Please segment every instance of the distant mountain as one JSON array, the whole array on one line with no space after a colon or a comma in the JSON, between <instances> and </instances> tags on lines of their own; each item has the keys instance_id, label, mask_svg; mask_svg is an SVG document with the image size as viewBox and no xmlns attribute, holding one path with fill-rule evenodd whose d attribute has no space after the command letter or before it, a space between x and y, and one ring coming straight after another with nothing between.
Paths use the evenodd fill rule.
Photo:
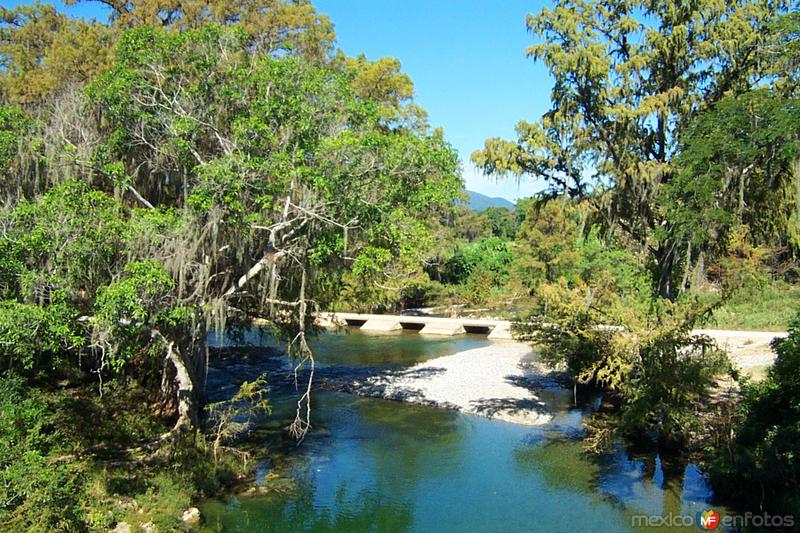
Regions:
<instances>
[{"instance_id":1,"label":"distant mountain","mask_svg":"<svg viewBox=\"0 0 800 533\"><path fill-rule=\"evenodd\" d=\"M468 191L469 199L467 206L474 211L480 212L490 207L504 207L514 211L515 208L515 204L507 199L499 197L491 197L472 191Z\"/></svg>"}]
</instances>

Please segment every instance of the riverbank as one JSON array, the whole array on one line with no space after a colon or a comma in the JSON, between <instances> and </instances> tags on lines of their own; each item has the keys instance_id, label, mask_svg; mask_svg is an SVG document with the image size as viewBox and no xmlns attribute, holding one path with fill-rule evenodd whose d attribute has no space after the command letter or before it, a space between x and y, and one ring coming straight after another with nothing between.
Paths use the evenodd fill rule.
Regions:
<instances>
[{"instance_id":1,"label":"riverbank","mask_svg":"<svg viewBox=\"0 0 800 533\"><path fill-rule=\"evenodd\" d=\"M526 361L534 362L535 354L528 344L510 341L502 341L488 346L469 350L419 363L407 369L374 376L354 388L357 394L448 408L468 413L525 425L540 425L549 422L552 417L544 403L536 392L537 384L547 373L535 366L520 364Z\"/></svg>"},{"instance_id":2,"label":"riverbank","mask_svg":"<svg viewBox=\"0 0 800 533\"><path fill-rule=\"evenodd\" d=\"M400 371L392 371L368 378L354 385L353 391L361 395L441 407L504 421L531 426L547 424L553 417L541 395L544 386L554 382L555 375L537 363L536 351L528 344L512 341L499 341L487 346L468 350L422 362ZM776 356L771 349L772 339L784 333L713 330L697 330L693 333L709 336L728 352L733 362L742 372L759 379Z\"/></svg>"},{"instance_id":3,"label":"riverbank","mask_svg":"<svg viewBox=\"0 0 800 533\"><path fill-rule=\"evenodd\" d=\"M751 377L758 378L762 377L765 369L775 361L775 354L772 350L771 345L773 339L787 337L787 332L770 332L727 330L717 330L707 329L705 330L694 330L693 333L706 335L712 338L722 349L726 350L733 363L743 372Z\"/></svg>"}]
</instances>

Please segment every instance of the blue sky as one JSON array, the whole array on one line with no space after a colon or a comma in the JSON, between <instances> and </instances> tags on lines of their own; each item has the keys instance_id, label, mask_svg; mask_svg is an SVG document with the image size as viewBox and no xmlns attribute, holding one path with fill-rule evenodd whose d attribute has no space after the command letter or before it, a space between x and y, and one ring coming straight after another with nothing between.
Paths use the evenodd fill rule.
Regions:
<instances>
[{"instance_id":1,"label":"blue sky","mask_svg":"<svg viewBox=\"0 0 800 533\"><path fill-rule=\"evenodd\" d=\"M384 55L397 57L416 85L416 101L428 111L432 125L444 127L446 137L458 151L464 165L464 178L468 189L492 196L501 196L511 200L532 194L542 188L541 183L511 178L499 181L483 176L469 164L471 152L481 147L485 138L495 136L514 139L514 125L521 119L535 120L548 109L551 81L544 66L525 57L525 49L534 41L524 26L526 14L538 11L550 2L512 0L312 0L320 12L328 14L335 25L339 45L349 56L364 53L372 60ZM80 4L65 8L61 2L54 2L72 16L105 19L106 11L97 3ZM11 7L22 2L17 0L0 0L0 4Z\"/></svg>"},{"instance_id":2,"label":"blue sky","mask_svg":"<svg viewBox=\"0 0 800 533\"><path fill-rule=\"evenodd\" d=\"M535 120L550 106L551 81L545 67L525 57L525 50L534 40L525 28L525 16L531 12L536 12L550 3L516 0L315 0L319 12L327 13L335 25L339 45L347 54L354 55L362 52L372 59L382 56L391 56L399 58L404 70L415 82L416 100L428 111L432 125L444 127L446 137L458 151L464 164L466 188L492 196L500 196L513 200L541 189L542 185L526 179L519 183L513 178L500 181L480 175L469 163L470 153L483 146L484 138L495 136L514 139L514 125L521 119Z\"/></svg>"}]
</instances>

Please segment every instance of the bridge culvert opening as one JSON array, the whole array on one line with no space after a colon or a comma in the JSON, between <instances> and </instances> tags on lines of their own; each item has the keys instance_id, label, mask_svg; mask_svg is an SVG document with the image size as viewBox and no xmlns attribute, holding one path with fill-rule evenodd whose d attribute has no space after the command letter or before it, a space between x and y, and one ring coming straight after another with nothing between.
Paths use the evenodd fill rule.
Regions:
<instances>
[{"instance_id":1,"label":"bridge culvert opening","mask_svg":"<svg viewBox=\"0 0 800 533\"><path fill-rule=\"evenodd\" d=\"M468 325L466 324L462 326L467 333L484 334L488 335L491 332L492 328L491 326L479 325Z\"/></svg>"},{"instance_id":2,"label":"bridge culvert opening","mask_svg":"<svg viewBox=\"0 0 800 533\"><path fill-rule=\"evenodd\" d=\"M412 322L405 322L401 321L400 323L403 329L418 331L423 329L426 325L424 323Z\"/></svg>"}]
</instances>

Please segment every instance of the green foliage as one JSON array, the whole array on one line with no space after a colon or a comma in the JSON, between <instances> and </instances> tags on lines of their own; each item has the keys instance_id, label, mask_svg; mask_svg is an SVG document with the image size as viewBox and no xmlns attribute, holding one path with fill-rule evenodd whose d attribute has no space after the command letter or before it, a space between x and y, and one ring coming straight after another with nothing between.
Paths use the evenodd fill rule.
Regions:
<instances>
[{"instance_id":1,"label":"green foliage","mask_svg":"<svg viewBox=\"0 0 800 533\"><path fill-rule=\"evenodd\" d=\"M550 201L543 204L534 202L529 206L517 238L520 245L514 267L523 287L532 290L542 281L555 282L561 277L570 276L575 269L575 265L578 260L577 247L581 232L578 210L569 204L561 201Z\"/></svg>"},{"instance_id":2,"label":"green foliage","mask_svg":"<svg viewBox=\"0 0 800 533\"><path fill-rule=\"evenodd\" d=\"M210 4L205 0L189 0L176 4L159 0L133 0L123 5L110 5L114 27L121 30L134 27L146 26L179 32L214 24L234 26L246 34L248 47L262 55L289 55L302 58L308 62L321 63L328 59L335 37L332 24L327 16L319 14L309 0L271 0L267 2L218 0ZM68 4L85 0L68 0Z\"/></svg>"},{"instance_id":3,"label":"green foliage","mask_svg":"<svg viewBox=\"0 0 800 533\"><path fill-rule=\"evenodd\" d=\"M24 106L43 103L44 99L68 87L70 83L85 83L106 67L111 55L112 30L103 24L76 18L70 18L60 12L52 5L37 2L32 4L22 4L11 9L0 7L0 99Z\"/></svg>"},{"instance_id":4,"label":"green foliage","mask_svg":"<svg viewBox=\"0 0 800 533\"><path fill-rule=\"evenodd\" d=\"M140 498L147 508L140 514L165 531L181 526L176 518L195 494L212 492L231 480L239 467L193 430L203 398L208 327L245 327L254 316L269 318L289 339L313 330L309 314L343 299L374 307L397 305L407 287L425 285L421 264L431 241L429 222L442 215L462 188L457 154L412 101L413 85L396 60L384 58L374 62L332 55L333 26L305 0L257 2L184 2L179 6L155 0L135 0L116 10L109 25L70 19L48 5L0 9L0 101L23 107L0 107L0 176L8 202L0 211L0 381L12 370L27 379L18 385L49 399L43 415L57 427L62 450L3 435L2 470L15 479L5 484L0 520L15 530L109 529L126 514L109 502L109 494ZM114 456L160 438L179 415L162 454L120 460L109 473L87 449ZM250 383L224 410L228 418L239 416L242 402L263 411L265 390ZM23 423L36 432L38 420L31 414ZM24 417L3 403L3 416Z\"/></svg>"},{"instance_id":5,"label":"green foliage","mask_svg":"<svg viewBox=\"0 0 800 533\"><path fill-rule=\"evenodd\" d=\"M554 368L563 367L574 382L589 383L594 377L594 367L601 353L606 353L613 335L608 329L596 327L600 320L600 316L596 308L584 299L583 292L580 288L569 287L566 280L562 278L559 283L542 285L537 292L541 308L545 310L545 315L532 314L513 325L514 334L518 339L536 342L541 346L542 361ZM619 383L611 382L612 388L616 388Z\"/></svg>"},{"instance_id":6,"label":"green foliage","mask_svg":"<svg viewBox=\"0 0 800 533\"><path fill-rule=\"evenodd\" d=\"M25 115L23 111L18 108L9 106L0 106L0 178L2 178L2 183L9 183L9 178L8 173L17 154L22 136L29 127L29 120Z\"/></svg>"},{"instance_id":7,"label":"green foliage","mask_svg":"<svg viewBox=\"0 0 800 533\"><path fill-rule=\"evenodd\" d=\"M197 495L210 495L234 481L243 470L240 454L224 452L216 459L202 435L179 440L155 455L143 457L130 449L145 440L155 439L166 430L165 424L154 415L149 404L152 392L134 383L110 382L102 399L97 395L95 385L79 385L66 390L46 390L19 377L2 377L0 381L0 467L4 476L0 485L0 530L18 532L77 531L108 531L119 521L126 521L134 527L153 521L160 531L185 531L180 517ZM116 450L126 450L127 460L121 460Z\"/></svg>"},{"instance_id":8,"label":"green foliage","mask_svg":"<svg viewBox=\"0 0 800 533\"><path fill-rule=\"evenodd\" d=\"M401 295L401 303L404 309L416 308L434 305L453 300L456 296L454 288L432 280L423 278L421 281L408 283L403 289Z\"/></svg>"},{"instance_id":9,"label":"green foliage","mask_svg":"<svg viewBox=\"0 0 800 533\"><path fill-rule=\"evenodd\" d=\"M666 304L665 309L656 311L656 324L643 339L638 339L638 358L629 381L624 386L621 413L621 429L634 437L644 434L656 434L663 444L681 447L703 426L699 415L718 377L732 370L726 353L718 348L713 340L706 336L691 333L699 318L691 306Z\"/></svg>"},{"instance_id":10,"label":"green foliage","mask_svg":"<svg viewBox=\"0 0 800 533\"><path fill-rule=\"evenodd\" d=\"M587 286L603 288L598 294L613 295L621 301L620 305L645 314L652 298L649 276L643 265L643 259L629 248L621 245L615 236L602 233L600 225L591 225L587 215L587 205L567 203L557 200L552 200L542 203L531 203L519 232L512 269L514 281L533 297L532 304L538 313L547 313L547 288L542 285L555 284L570 288L579 288ZM617 304L602 296L595 304L602 308L610 308Z\"/></svg>"},{"instance_id":11,"label":"green foliage","mask_svg":"<svg viewBox=\"0 0 800 533\"><path fill-rule=\"evenodd\" d=\"M9 531L45 532L50 531L79 531L83 522L83 510L81 506L81 469L73 465L56 462L47 456L57 442L48 414L48 408L42 394L24 385L23 381L17 378L0 378L0 467L3 472L3 481L0 485L0 523Z\"/></svg>"},{"instance_id":12,"label":"green foliage","mask_svg":"<svg viewBox=\"0 0 800 533\"><path fill-rule=\"evenodd\" d=\"M528 175L546 180L553 194L591 199L627 238L652 256L653 282L660 296L675 299L683 289L678 277L678 250L685 250L687 244L672 232L671 214L658 206L662 188L676 176L677 139L681 139L698 110L712 109L721 99L751 90L751 81L765 75L766 64L761 51L772 47L761 45L769 39L763 30L777 22L788 5L782 2L740 0L722 4L709 0L679 6L673 2L573 2L565 0L528 17L527 26L539 41L528 49L528 55L543 62L554 79L551 109L535 123L523 121L517 125L517 140L487 139L484 149L472 154L475 164L491 175ZM707 43L726 43L718 47Z\"/></svg>"},{"instance_id":13,"label":"green foliage","mask_svg":"<svg viewBox=\"0 0 800 533\"><path fill-rule=\"evenodd\" d=\"M714 312L708 323L709 327L721 329L761 331L785 331L792 321L794 310L800 307L800 287L793 285L781 280L767 280L763 282L752 282L735 292L718 307Z\"/></svg>"},{"instance_id":14,"label":"green foliage","mask_svg":"<svg viewBox=\"0 0 800 533\"><path fill-rule=\"evenodd\" d=\"M800 457L797 452L797 443L800 438L800 317L792 322L787 338L774 341L773 348L778 356L764 381L746 384L743 388L738 420L732 428L732 440L725 445L711 450L711 475L722 494L736 499L741 503L776 514L800 514Z\"/></svg>"},{"instance_id":15,"label":"green foliage","mask_svg":"<svg viewBox=\"0 0 800 533\"><path fill-rule=\"evenodd\" d=\"M90 298L100 285L107 283L118 262L125 227L122 206L111 197L102 192L93 190L83 182L67 181L34 201L21 201L7 217L10 227L6 236L11 239L10 254L24 266L17 281L17 290L25 302L46 302L52 298L51 294L64 290L72 297L82 293Z\"/></svg>"},{"instance_id":16,"label":"green foliage","mask_svg":"<svg viewBox=\"0 0 800 533\"><path fill-rule=\"evenodd\" d=\"M229 399L214 403L207 406L212 428L210 433L213 437L212 448L215 462L220 461L220 454L226 444L236 437L240 437L250 431L254 418L271 413L271 408L267 396L269 391L266 376L262 375L252 381L244 381L234 395ZM243 453L246 461L246 452Z\"/></svg>"},{"instance_id":17,"label":"green foliage","mask_svg":"<svg viewBox=\"0 0 800 533\"><path fill-rule=\"evenodd\" d=\"M190 481L163 473L153 476L145 493L137 498L137 502L148 512L148 517L158 531L171 532L178 532L186 530L181 520L181 514L191 505L192 486Z\"/></svg>"},{"instance_id":18,"label":"green foliage","mask_svg":"<svg viewBox=\"0 0 800 533\"><path fill-rule=\"evenodd\" d=\"M124 317L135 324L140 324L152 320L152 316L163 312L166 295L174 286L174 282L164 270L154 261L129 262L125 267L124 275L122 279L102 288L97 297L95 304L97 309L94 316L99 321L108 324L115 323Z\"/></svg>"},{"instance_id":19,"label":"green foliage","mask_svg":"<svg viewBox=\"0 0 800 533\"><path fill-rule=\"evenodd\" d=\"M782 97L770 89L759 89L734 97L722 98L712 109L697 116L683 133L681 140L682 150L676 161L676 173L663 189L661 202L675 240L692 245L695 255L702 250L714 257L725 254L730 234L736 232L741 224L746 227L753 242L797 247L796 180L794 164L798 154L798 123L800 108L796 99Z\"/></svg>"},{"instance_id":20,"label":"green foliage","mask_svg":"<svg viewBox=\"0 0 800 533\"><path fill-rule=\"evenodd\" d=\"M473 243L466 244L459 248L453 256L445 265L443 276L446 282L457 284L466 282L474 272L481 271L480 275L488 280L490 286L497 286L505 282L508 277L508 267L513 257L512 246L510 242L497 237L478 239Z\"/></svg>"},{"instance_id":21,"label":"green foliage","mask_svg":"<svg viewBox=\"0 0 800 533\"><path fill-rule=\"evenodd\" d=\"M666 301L655 302L649 314L642 316L623 305L615 291L607 287L569 286L563 278L559 284L546 284L538 289L546 315L534 315L514 325L515 337L540 344L543 361L553 367L566 370L575 383L597 386L608 391L620 403L615 425L600 424L604 431L619 429L625 434L634 438L649 436L666 446L682 446L699 425L698 413L716 378L730 369L726 354L715 346L712 340L701 335L692 334L691 329L711 310L694 302L674 303ZM607 442L607 437L595 435L587 442L592 446Z\"/></svg>"},{"instance_id":22,"label":"green foliage","mask_svg":"<svg viewBox=\"0 0 800 533\"><path fill-rule=\"evenodd\" d=\"M612 291L619 297L622 306L628 309L631 314L635 313L646 317L648 307L654 299L653 289L647 270L643 268L644 258L617 243L613 238L601 238L595 226L586 237L580 241L578 249L579 259L575 268L577 275L584 283L597 286L605 286L607 290Z\"/></svg>"},{"instance_id":23,"label":"green foliage","mask_svg":"<svg viewBox=\"0 0 800 533\"><path fill-rule=\"evenodd\" d=\"M133 176L131 186L155 203L188 208L183 230L174 233L195 256L185 258L184 268L193 263L210 272L247 271L277 245L272 229L285 233L296 223L289 245L303 248L291 253L303 259L276 295L290 301L298 293L300 268L308 268L307 288L332 301L335 286L342 282L364 306L397 303L404 280L414 278L428 235L424 220L459 193L457 156L440 135L422 130L388 127L375 102L357 94L366 86L351 87L354 79L331 68L316 67L294 57L275 58L250 55L243 32L208 25L200 30L164 35L147 27L125 33L120 40L118 57L110 72L87 88L87 93L107 119L107 142L101 153L105 165L125 160L125 175ZM266 289L261 275L252 282L251 292L226 299L243 312L261 313L260 298ZM190 112L175 104L169 93L177 92L197 103ZM212 301L227 289L219 281L202 289L213 291L203 299ZM153 172L138 178L136 169L146 163ZM219 242L237 243L236 251L228 249ZM192 275L172 272L174 278L185 279ZM170 67L176 62L187 66L179 71ZM340 280L345 270L351 281Z\"/></svg>"},{"instance_id":24,"label":"green foliage","mask_svg":"<svg viewBox=\"0 0 800 533\"><path fill-rule=\"evenodd\" d=\"M491 230L492 236L510 240L514 239L518 230L519 222L515 213L507 208L501 207L489 207L481 212L479 216L487 220Z\"/></svg>"},{"instance_id":25,"label":"green foliage","mask_svg":"<svg viewBox=\"0 0 800 533\"><path fill-rule=\"evenodd\" d=\"M12 300L0 301L0 366L5 370L23 371L30 374L40 371L52 370L61 366L64 362L64 357L71 352L75 352L83 345L84 337L79 324L75 321L76 312L67 302L62 300L43 306L24 304Z\"/></svg>"},{"instance_id":26,"label":"green foliage","mask_svg":"<svg viewBox=\"0 0 800 533\"><path fill-rule=\"evenodd\" d=\"M346 57L340 51L336 58L337 62L341 62L345 75L349 78L356 95L361 99L375 101L378 105L381 118L389 124L399 124L412 129L426 128L426 113L420 108L411 102L414 87L411 78L400 70L400 61L394 58L382 57L375 61L370 61L362 54L354 58Z\"/></svg>"},{"instance_id":27,"label":"green foliage","mask_svg":"<svg viewBox=\"0 0 800 533\"><path fill-rule=\"evenodd\" d=\"M153 261L140 261L127 263L121 278L100 289L94 304L92 322L95 329L94 335L106 351L102 365L109 365L112 370L119 371L130 358L151 343L151 330L159 329L165 332L180 332L191 317L191 310L175 306L173 298L174 281L160 265Z\"/></svg>"},{"instance_id":28,"label":"green foliage","mask_svg":"<svg viewBox=\"0 0 800 533\"><path fill-rule=\"evenodd\" d=\"M471 271L463 288L462 293L467 301L471 304L482 305L488 302L494 289L498 285L497 274L482 265L479 265Z\"/></svg>"}]
</instances>

